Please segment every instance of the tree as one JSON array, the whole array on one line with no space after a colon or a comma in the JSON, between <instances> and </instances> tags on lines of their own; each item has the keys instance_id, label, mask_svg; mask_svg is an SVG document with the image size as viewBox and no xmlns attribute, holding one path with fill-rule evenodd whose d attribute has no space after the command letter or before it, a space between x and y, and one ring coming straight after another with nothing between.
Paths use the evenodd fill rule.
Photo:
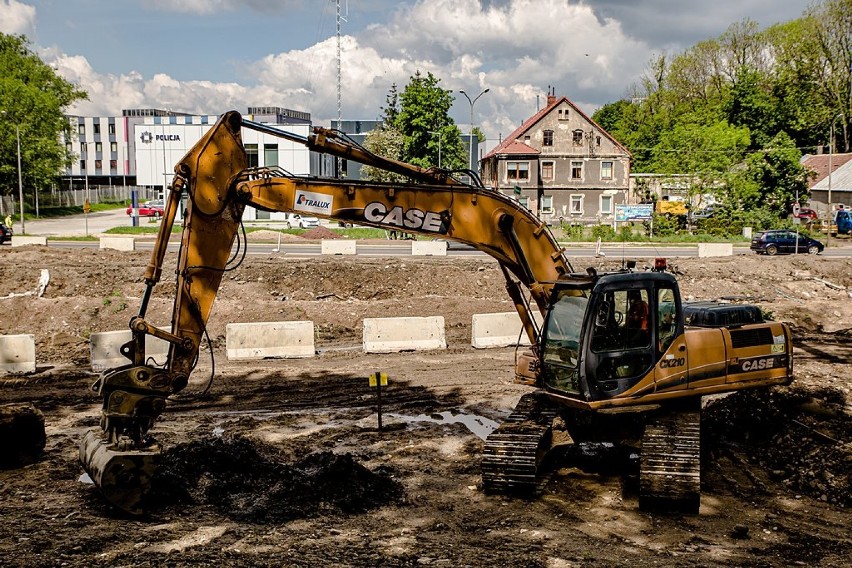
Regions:
<instances>
[{"instance_id":1,"label":"tree","mask_svg":"<svg viewBox=\"0 0 852 568\"><path fill-rule=\"evenodd\" d=\"M366 135L364 143L365 148L376 155L401 161L404 147L404 136L392 126L388 126L383 123L380 127L374 129ZM405 176L379 168L365 165L361 169L361 175L363 179L376 182L402 182L406 180Z\"/></svg>"},{"instance_id":2,"label":"tree","mask_svg":"<svg viewBox=\"0 0 852 568\"><path fill-rule=\"evenodd\" d=\"M9 194L17 191L17 133L20 132L21 148L21 168L24 187L37 190L46 186L69 164L71 158L60 141L60 134L70 135L70 125L65 116L65 109L76 101L86 99L87 94L59 76L32 51L26 37L0 34L0 116L0 191Z\"/></svg>"},{"instance_id":3,"label":"tree","mask_svg":"<svg viewBox=\"0 0 852 568\"><path fill-rule=\"evenodd\" d=\"M440 81L430 72L424 77L418 70L399 96L399 111L395 118L393 125L404 137L403 160L423 167L437 166L440 146L441 164L446 169L462 169L467 167L468 162L467 151L461 139L461 133L448 113L454 100L450 92L440 87Z\"/></svg>"}]
</instances>

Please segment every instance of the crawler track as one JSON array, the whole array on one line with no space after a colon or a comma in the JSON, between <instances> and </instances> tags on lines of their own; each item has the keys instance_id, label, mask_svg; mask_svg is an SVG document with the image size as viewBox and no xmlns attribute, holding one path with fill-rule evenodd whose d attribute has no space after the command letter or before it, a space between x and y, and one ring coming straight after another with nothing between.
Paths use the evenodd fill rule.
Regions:
<instances>
[{"instance_id":1,"label":"crawler track","mask_svg":"<svg viewBox=\"0 0 852 568\"><path fill-rule=\"evenodd\" d=\"M556 413L556 408L543 393L537 391L523 396L513 411L503 424L488 436L484 447L481 468L484 487L487 492L534 492L538 483L539 468L550 443L551 425Z\"/></svg>"},{"instance_id":2,"label":"crawler track","mask_svg":"<svg viewBox=\"0 0 852 568\"><path fill-rule=\"evenodd\" d=\"M663 414L649 420L645 427L640 460L640 478L639 505L644 510L673 510L697 514L700 503L700 409L691 409Z\"/></svg>"}]
</instances>

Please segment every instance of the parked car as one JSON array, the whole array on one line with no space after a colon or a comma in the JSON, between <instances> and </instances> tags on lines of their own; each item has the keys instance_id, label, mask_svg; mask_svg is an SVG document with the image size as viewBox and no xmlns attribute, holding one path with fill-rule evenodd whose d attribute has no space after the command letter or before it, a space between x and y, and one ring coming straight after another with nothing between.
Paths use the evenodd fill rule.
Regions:
<instances>
[{"instance_id":1,"label":"parked car","mask_svg":"<svg viewBox=\"0 0 852 568\"><path fill-rule=\"evenodd\" d=\"M811 238L801 233L798 233L798 249L796 249L797 235L796 231L784 230L768 230L757 233L752 239L750 248L759 254L775 255L778 254L790 254L795 252L813 254L820 254L824 249L824 245L819 241Z\"/></svg>"},{"instance_id":2,"label":"parked car","mask_svg":"<svg viewBox=\"0 0 852 568\"><path fill-rule=\"evenodd\" d=\"M13 234L13 230L4 223L0 223L0 243L11 242Z\"/></svg>"},{"instance_id":3,"label":"parked car","mask_svg":"<svg viewBox=\"0 0 852 568\"><path fill-rule=\"evenodd\" d=\"M804 207L800 207L798 215L795 216L801 219L807 221L805 222L810 222L818 219L818 215L816 211L810 208Z\"/></svg>"},{"instance_id":4,"label":"parked car","mask_svg":"<svg viewBox=\"0 0 852 568\"><path fill-rule=\"evenodd\" d=\"M161 200L151 200L153 201L148 201L139 205L139 216L146 217L159 217L164 215L164 202ZM132 215L133 210L132 207L128 207L126 211L127 215Z\"/></svg>"},{"instance_id":5,"label":"parked car","mask_svg":"<svg viewBox=\"0 0 852 568\"><path fill-rule=\"evenodd\" d=\"M691 214L691 219L696 220L705 219L713 217L716 212L717 212L718 208L717 206L711 204L702 209L696 211Z\"/></svg>"},{"instance_id":6,"label":"parked car","mask_svg":"<svg viewBox=\"0 0 852 568\"><path fill-rule=\"evenodd\" d=\"M319 226L320 222L319 218L310 216L305 216L295 213L286 213L285 218L286 228L294 228L307 229L317 227Z\"/></svg>"}]
</instances>

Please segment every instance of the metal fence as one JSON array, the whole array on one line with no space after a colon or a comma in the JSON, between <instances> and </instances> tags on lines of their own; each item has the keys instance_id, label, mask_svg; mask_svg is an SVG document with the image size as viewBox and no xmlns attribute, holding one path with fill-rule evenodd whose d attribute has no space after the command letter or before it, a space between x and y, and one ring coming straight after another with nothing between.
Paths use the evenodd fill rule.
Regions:
<instances>
[{"instance_id":1,"label":"metal fence","mask_svg":"<svg viewBox=\"0 0 852 568\"><path fill-rule=\"evenodd\" d=\"M83 206L88 198L91 204L106 202L123 202L130 203L133 190L137 190L138 202L159 198L161 191L153 188L140 186L92 186L87 189L59 190L39 193L36 200L36 196L25 194L25 206L27 215L34 214L41 208ZM0 196L0 218L9 213L15 214L20 212L16 194Z\"/></svg>"}]
</instances>

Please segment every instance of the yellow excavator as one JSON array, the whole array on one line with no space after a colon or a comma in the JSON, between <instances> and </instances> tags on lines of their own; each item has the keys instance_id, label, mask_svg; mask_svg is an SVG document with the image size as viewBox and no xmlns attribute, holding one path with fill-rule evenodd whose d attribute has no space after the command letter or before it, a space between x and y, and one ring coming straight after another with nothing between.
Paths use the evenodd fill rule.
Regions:
<instances>
[{"instance_id":1,"label":"yellow excavator","mask_svg":"<svg viewBox=\"0 0 852 568\"><path fill-rule=\"evenodd\" d=\"M133 339L120 348L129 364L103 372L93 387L103 398L100 428L87 432L80 444L80 462L108 501L130 514L143 514L160 447L149 433L171 396L184 389L195 366L223 273L246 248L235 245L245 207L305 214L333 220L463 242L491 255L498 262L532 348L517 356L516 379L536 387L486 440L481 468L484 488L489 491L528 491L536 488L547 451L566 436L553 436L555 418L571 441L603 439L636 443L640 448L640 507L668 506L697 512L700 496L700 401L702 396L789 383L792 378L791 334L787 324L763 321L759 308L715 303L682 304L676 279L659 258L653 270L637 270L628 263L623 269L601 274L592 269L576 273L546 224L511 198L482 185L473 172L463 172L471 182L462 182L457 172L420 167L376 156L332 130L315 128L310 136L302 137L244 119L236 112L227 112L175 167L175 175L152 256L144 276L145 288L138 314L129 321ZM279 168L249 168L240 133L245 127L302 143L310 149L405 175L406 183L381 183L291 175ZM176 273L176 290L170 331L159 329L146 319L147 306L161 275L172 225L183 199L186 203ZM165 364L153 365L145 355L145 339L150 334L171 344Z\"/></svg>"}]
</instances>

